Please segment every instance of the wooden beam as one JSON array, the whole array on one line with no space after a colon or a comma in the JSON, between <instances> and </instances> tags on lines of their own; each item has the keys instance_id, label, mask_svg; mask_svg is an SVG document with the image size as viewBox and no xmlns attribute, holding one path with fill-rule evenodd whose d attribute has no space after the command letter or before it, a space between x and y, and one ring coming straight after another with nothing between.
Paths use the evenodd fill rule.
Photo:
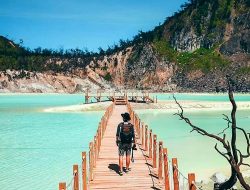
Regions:
<instances>
[{"instance_id":1,"label":"wooden beam","mask_svg":"<svg viewBox=\"0 0 250 190\"><path fill-rule=\"evenodd\" d=\"M149 135L149 158L152 158L152 145L153 147L152 143L153 145L152 136L152 130L151 128Z\"/></svg>"},{"instance_id":2,"label":"wooden beam","mask_svg":"<svg viewBox=\"0 0 250 190\"><path fill-rule=\"evenodd\" d=\"M145 149L144 142L144 134L145 136L144 128L144 124L142 121L141 128L141 139L142 149Z\"/></svg>"},{"instance_id":3,"label":"wooden beam","mask_svg":"<svg viewBox=\"0 0 250 190\"><path fill-rule=\"evenodd\" d=\"M163 148L164 160L164 172L165 190L170 190L169 174L168 160L167 149L168 148Z\"/></svg>"},{"instance_id":4,"label":"wooden beam","mask_svg":"<svg viewBox=\"0 0 250 190\"><path fill-rule=\"evenodd\" d=\"M159 180L162 180L163 179L162 174L162 167L163 153L163 143L161 140L159 143L159 155L158 170L158 176Z\"/></svg>"},{"instance_id":5,"label":"wooden beam","mask_svg":"<svg viewBox=\"0 0 250 190\"><path fill-rule=\"evenodd\" d=\"M196 190L195 181L195 174L193 173L189 173L188 176L189 190Z\"/></svg>"},{"instance_id":6,"label":"wooden beam","mask_svg":"<svg viewBox=\"0 0 250 190\"><path fill-rule=\"evenodd\" d=\"M79 190L79 178L78 165L73 165L73 175L74 177L73 190Z\"/></svg>"},{"instance_id":7,"label":"wooden beam","mask_svg":"<svg viewBox=\"0 0 250 190\"><path fill-rule=\"evenodd\" d=\"M59 182L59 190L66 190L66 183L65 182L61 182L60 184Z\"/></svg>"},{"instance_id":8,"label":"wooden beam","mask_svg":"<svg viewBox=\"0 0 250 190\"><path fill-rule=\"evenodd\" d=\"M146 125L145 128L145 151L148 151L148 125Z\"/></svg>"},{"instance_id":9,"label":"wooden beam","mask_svg":"<svg viewBox=\"0 0 250 190\"><path fill-rule=\"evenodd\" d=\"M154 135L153 138L153 168L156 168L157 166L156 160L157 158L157 135Z\"/></svg>"},{"instance_id":10,"label":"wooden beam","mask_svg":"<svg viewBox=\"0 0 250 190\"><path fill-rule=\"evenodd\" d=\"M94 160L93 162L94 157L93 152L93 144L94 143L90 142L89 147L89 181L92 181L93 179L93 166Z\"/></svg>"},{"instance_id":11,"label":"wooden beam","mask_svg":"<svg viewBox=\"0 0 250 190\"><path fill-rule=\"evenodd\" d=\"M82 186L83 190L87 190L87 159L86 152L82 152Z\"/></svg>"},{"instance_id":12,"label":"wooden beam","mask_svg":"<svg viewBox=\"0 0 250 190\"><path fill-rule=\"evenodd\" d=\"M173 174L174 188L174 190L179 190L179 185L178 172L177 168L178 168L177 158L172 158L172 162Z\"/></svg>"}]
</instances>

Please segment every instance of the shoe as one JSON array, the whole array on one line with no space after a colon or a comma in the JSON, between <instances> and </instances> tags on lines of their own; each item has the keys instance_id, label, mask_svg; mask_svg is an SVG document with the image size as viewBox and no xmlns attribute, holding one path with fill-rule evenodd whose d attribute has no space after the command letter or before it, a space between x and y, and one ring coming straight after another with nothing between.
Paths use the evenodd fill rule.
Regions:
<instances>
[{"instance_id":1,"label":"shoe","mask_svg":"<svg viewBox=\"0 0 250 190\"><path fill-rule=\"evenodd\" d=\"M130 170L131 172L131 168L126 168L125 171L127 174Z\"/></svg>"},{"instance_id":2,"label":"shoe","mask_svg":"<svg viewBox=\"0 0 250 190\"><path fill-rule=\"evenodd\" d=\"M123 176L123 172L121 171L120 171L117 173L121 176Z\"/></svg>"}]
</instances>

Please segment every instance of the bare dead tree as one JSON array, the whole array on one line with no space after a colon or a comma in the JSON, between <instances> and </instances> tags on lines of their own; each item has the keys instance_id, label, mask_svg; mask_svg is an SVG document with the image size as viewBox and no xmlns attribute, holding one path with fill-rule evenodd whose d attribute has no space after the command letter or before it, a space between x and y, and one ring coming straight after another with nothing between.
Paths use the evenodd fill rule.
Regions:
<instances>
[{"instance_id":1,"label":"bare dead tree","mask_svg":"<svg viewBox=\"0 0 250 190\"><path fill-rule=\"evenodd\" d=\"M250 167L250 164L245 163L243 160L250 157L250 133L247 133L244 129L237 126L236 121L236 114L237 106L233 94L233 87L230 80L228 80L228 95L232 106L231 117L230 119L227 115L224 115L224 120L227 121L227 127L220 133L216 135L208 132L200 127L196 126L184 115L184 111L181 105L174 96L174 100L180 109L175 115L179 116L181 120L185 121L192 129L191 132L195 131L200 134L216 140L217 142L214 147L217 152L227 160L231 167L231 176L226 182L219 184L219 190L223 190L232 188L238 179L240 183L246 190L250 190L250 185L246 183L241 172L240 167L244 165L245 166ZM237 135L237 131L242 132L246 141L246 150L244 154L238 147L236 143ZM232 134L230 143L227 139L225 132L225 130L231 129ZM221 144L224 150L223 151L218 148L218 143Z\"/></svg>"}]
</instances>

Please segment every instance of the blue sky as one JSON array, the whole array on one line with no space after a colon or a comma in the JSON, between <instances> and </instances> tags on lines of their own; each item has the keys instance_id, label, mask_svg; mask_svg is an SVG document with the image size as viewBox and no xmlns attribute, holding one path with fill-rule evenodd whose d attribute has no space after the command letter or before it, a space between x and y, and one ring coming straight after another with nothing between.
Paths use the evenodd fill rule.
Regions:
<instances>
[{"instance_id":1,"label":"blue sky","mask_svg":"<svg viewBox=\"0 0 250 190\"><path fill-rule=\"evenodd\" d=\"M24 42L24 46L28 47L32 49L37 47L50 48L56 49L61 48L67 49L77 47L81 49L86 48L95 51L100 47L107 48L108 45L112 45L122 39L130 39L137 34L139 30L146 31L150 30L164 21L167 16L171 16L174 12L180 10L180 5L187 1L187 0L110 0L0 0L0 34L9 38L17 42L22 38Z\"/></svg>"}]
</instances>

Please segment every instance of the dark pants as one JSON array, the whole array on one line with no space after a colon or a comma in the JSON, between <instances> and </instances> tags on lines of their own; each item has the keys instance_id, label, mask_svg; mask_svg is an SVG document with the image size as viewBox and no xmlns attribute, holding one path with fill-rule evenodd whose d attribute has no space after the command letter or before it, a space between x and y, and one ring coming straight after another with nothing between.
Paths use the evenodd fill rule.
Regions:
<instances>
[{"instance_id":1,"label":"dark pants","mask_svg":"<svg viewBox=\"0 0 250 190\"><path fill-rule=\"evenodd\" d=\"M131 151L132 143L126 144L128 143L119 143L118 148L118 152L119 156L124 156L125 151L126 152L126 156L127 156L131 155Z\"/></svg>"}]
</instances>

